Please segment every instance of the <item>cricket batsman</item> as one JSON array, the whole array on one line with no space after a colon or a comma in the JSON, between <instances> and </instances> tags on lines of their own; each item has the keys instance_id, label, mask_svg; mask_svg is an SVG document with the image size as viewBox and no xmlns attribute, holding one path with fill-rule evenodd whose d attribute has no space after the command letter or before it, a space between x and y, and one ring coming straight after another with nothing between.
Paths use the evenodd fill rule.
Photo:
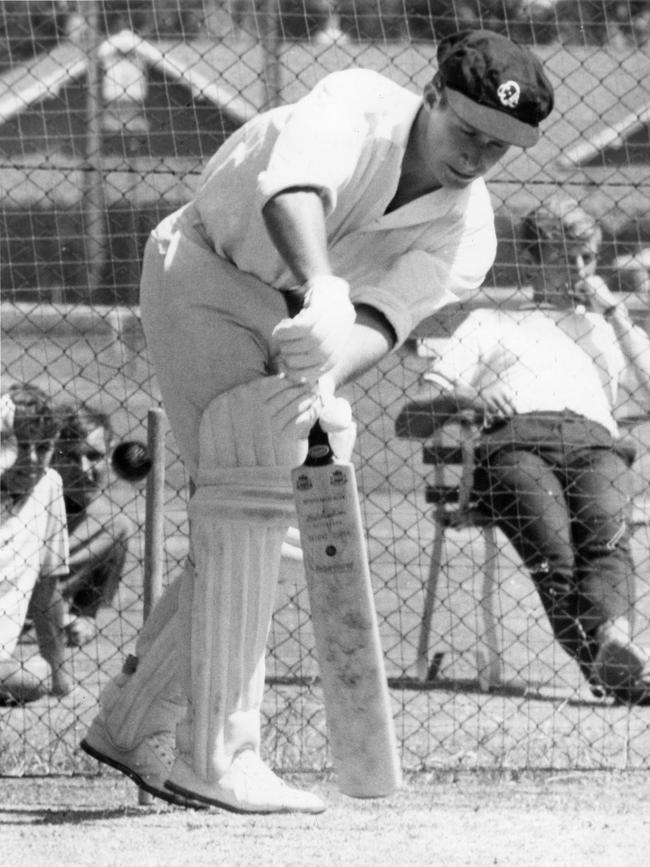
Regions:
<instances>
[{"instance_id":1,"label":"cricket batsman","mask_svg":"<svg viewBox=\"0 0 650 867\"><path fill-rule=\"evenodd\" d=\"M401 344L421 320L479 288L494 259L496 248L493 213L483 177L512 145L526 148L538 141L540 124L553 109L553 91L537 58L527 49L491 31L467 31L446 38L437 49L438 70L420 96L372 71L354 68L328 75L297 103L276 108L252 119L228 139L206 165L195 199L156 226L146 246L141 286L141 316L169 422L194 486L189 506L190 552L183 575L167 589L137 644L137 661L108 685L101 699L102 708L81 744L88 754L120 770L157 796L183 804L201 804L245 813L320 812L326 807L316 794L291 788L268 768L259 753L266 646L283 543L294 514L289 470L304 461L308 431L318 417L330 431L342 427L334 392ZM169 734L177 722L175 746L170 750Z\"/></svg>"}]
</instances>

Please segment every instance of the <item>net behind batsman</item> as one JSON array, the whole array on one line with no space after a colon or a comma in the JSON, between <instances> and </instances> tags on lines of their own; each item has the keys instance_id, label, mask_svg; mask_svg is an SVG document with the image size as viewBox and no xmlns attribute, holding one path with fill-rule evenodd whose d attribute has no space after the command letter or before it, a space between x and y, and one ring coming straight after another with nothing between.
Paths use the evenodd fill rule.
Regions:
<instances>
[{"instance_id":1,"label":"net behind batsman","mask_svg":"<svg viewBox=\"0 0 650 867\"><path fill-rule=\"evenodd\" d=\"M152 233L145 252L141 300L144 328L173 433L197 490L190 502L190 558L182 579L166 592L138 649L139 665L133 675L119 677L106 692L102 710L83 742L92 754L169 795L245 812L320 811L325 807L317 796L287 787L263 762L259 754L265 647L273 609L281 546L294 512L288 471L305 459L307 432L322 409L313 387L319 380L325 393L371 366L405 339L416 325L444 305L476 290L493 262L496 245L492 210L483 176L512 145L532 146L553 103L552 90L535 56L494 32L459 33L439 44L437 73L420 97L374 72L358 69L330 74L299 102L262 114L237 131L208 162L195 200L164 220ZM179 683L187 684L187 713L178 726L174 764L169 771L160 737L175 721Z\"/></svg>"}]
</instances>

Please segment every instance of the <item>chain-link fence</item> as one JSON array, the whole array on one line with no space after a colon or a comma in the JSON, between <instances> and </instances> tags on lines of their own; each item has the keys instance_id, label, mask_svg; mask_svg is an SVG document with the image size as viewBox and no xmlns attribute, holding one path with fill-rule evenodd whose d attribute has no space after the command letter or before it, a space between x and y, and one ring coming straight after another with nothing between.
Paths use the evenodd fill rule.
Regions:
<instances>
[{"instance_id":1,"label":"chain-link fence","mask_svg":"<svg viewBox=\"0 0 650 867\"><path fill-rule=\"evenodd\" d=\"M461 27L489 26L529 43L541 57L556 89L556 110L536 148L511 150L488 178L499 238L497 260L476 300L424 324L405 346L347 391L353 400L360 431L355 457L361 487L377 607L404 767L641 768L648 750L647 709L596 699L578 668L555 641L530 574L499 530L495 604L501 680L486 690L476 658L484 643L483 528L447 527L427 654L435 666L423 680L416 661L436 527L429 498L433 468L423 460L424 438L397 436L394 422L421 387L422 378L471 307L518 310L528 278L516 244L521 217L561 188L599 221L603 232L599 272L643 325L649 309L644 283L650 263L650 87L648 3L492 2L273 0L266 2L123 2L2 2L0 101L2 346L2 388L25 382L43 389L57 405L81 400L107 415L118 439L146 439L146 411L160 400L138 320L138 285L143 241L161 217L189 200L205 160L227 135L260 110L297 99L329 71L357 66L374 69L419 92L435 70L436 39ZM133 524L117 594L96 613L97 636L65 651L75 687L68 695L0 708L0 774L94 771L76 747L93 714L101 685L118 671L142 621L144 487L114 479L103 502L105 530L125 515ZM288 770L328 767L327 739L306 592L301 574L286 568L281 580L269 648L264 734L266 753L275 766ZM635 639L650 645L648 486L650 475L650 423L642 417L650 404L641 385L618 410L638 448L632 475L632 550L636 571ZM165 581L177 576L186 552L186 477L168 433L165 475ZM26 665L39 651L33 630L24 628L13 656Z\"/></svg>"}]
</instances>

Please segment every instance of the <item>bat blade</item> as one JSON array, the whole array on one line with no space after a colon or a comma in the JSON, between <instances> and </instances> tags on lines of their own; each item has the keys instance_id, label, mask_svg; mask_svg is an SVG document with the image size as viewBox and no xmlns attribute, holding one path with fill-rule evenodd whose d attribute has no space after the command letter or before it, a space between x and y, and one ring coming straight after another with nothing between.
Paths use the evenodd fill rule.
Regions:
<instances>
[{"instance_id":1,"label":"bat blade","mask_svg":"<svg viewBox=\"0 0 650 867\"><path fill-rule=\"evenodd\" d=\"M309 454L305 463L291 471L316 648L324 697L331 752L341 791L353 797L379 797L388 795L401 785L401 772L369 569L366 542L361 517L355 473L351 463L335 461L326 435L317 423L310 437Z\"/></svg>"}]
</instances>

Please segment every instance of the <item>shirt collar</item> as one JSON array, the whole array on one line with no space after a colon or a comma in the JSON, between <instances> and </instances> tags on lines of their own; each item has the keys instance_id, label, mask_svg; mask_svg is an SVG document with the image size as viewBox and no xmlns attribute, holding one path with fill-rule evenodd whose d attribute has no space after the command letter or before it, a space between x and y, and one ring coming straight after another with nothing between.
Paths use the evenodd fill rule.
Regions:
<instances>
[{"instance_id":1,"label":"shirt collar","mask_svg":"<svg viewBox=\"0 0 650 867\"><path fill-rule=\"evenodd\" d=\"M449 212L462 205L470 194L471 187L476 183L480 183L482 179L477 179L473 184L460 190L444 187L421 196L394 211L382 215L375 220L363 227L363 231L380 231L431 222L433 215L437 219L443 216L445 210Z\"/></svg>"}]
</instances>

